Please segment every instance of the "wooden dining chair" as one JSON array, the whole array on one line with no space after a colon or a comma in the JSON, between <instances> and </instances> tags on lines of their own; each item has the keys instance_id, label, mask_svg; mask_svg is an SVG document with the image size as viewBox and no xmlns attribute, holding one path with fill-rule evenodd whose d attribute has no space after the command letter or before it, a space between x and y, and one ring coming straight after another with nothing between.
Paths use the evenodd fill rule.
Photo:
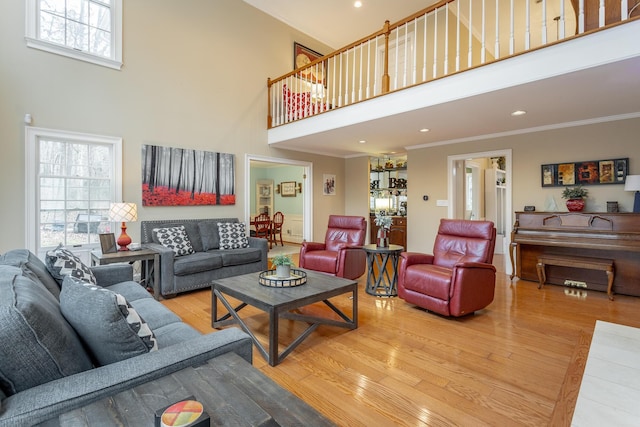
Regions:
<instances>
[{"instance_id":1,"label":"wooden dining chair","mask_svg":"<svg viewBox=\"0 0 640 427\"><path fill-rule=\"evenodd\" d=\"M271 245L274 241L277 247L277 241L276 236L280 235L279 236L281 246L284 246L282 236L282 228L284 220L284 215L279 211L273 215L273 219L271 225L270 249L272 247Z\"/></svg>"},{"instance_id":2,"label":"wooden dining chair","mask_svg":"<svg viewBox=\"0 0 640 427\"><path fill-rule=\"evenodd\" d=\"M253 237L263 238L270 239L270 232L271 226L270 228L271 221L269 215L262 213L255 217L254 222L253 220L254 230Z\"/></svg>"}]
</instances>

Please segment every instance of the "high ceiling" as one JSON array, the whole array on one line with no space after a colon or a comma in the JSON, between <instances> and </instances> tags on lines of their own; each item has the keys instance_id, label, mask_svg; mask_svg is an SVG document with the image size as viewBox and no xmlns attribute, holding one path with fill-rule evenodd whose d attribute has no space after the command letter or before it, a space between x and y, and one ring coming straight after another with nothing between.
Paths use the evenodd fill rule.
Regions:
<instances>
[{"instance_id":1,"label":"high ceiling","mask_svg":"<svg viewBox=\"0 0 640 427\"><path fill-rule=\"evenodd\" d=\"M438 2L433 0L362 0L362 7L354 8L354 0L243 0L247 3L280 20L319 41L337 50L359 39L382 29L385 21L395 22Z\"/></svg>"},{"instance_id":2,"label":"high ceiling","mask_svg":"<svg viewBox=\"0 0 640 427\"><path fill-rule=\"evenodd\" d=\"M390 116L309 133L303 128L314 120L320 121L322 117L311 118L275 129L281 134L274 146L295 150L322 153L344 158L362 155L374 155L405 151L406 147L457 142L530 130L560 127L564 124L580 124L627 117L640 117L640 44L626 42L619 52L610 52L610 44L604 44L606 52L593 60L591 66L569 72L562 70L548 78L499 90L493 90L471 96L455 96L448 102ZM364 0L361 9L354 9L352 0L328 0L321 2L305 0L244 0L254 6L324 43L336 48L344 46L380 29L385 20L395 22L434 3L414 0L394 0L391 8L389 0ZM513 120L508 114L519 108L531 113ZM366 117L366 101L357 106L347 108L362 108L362 117ZM621 27L640 29L640 20ZM591 45L598 46L598 35L590 36ZM430 133L420 134L417 130L426 127L431 129ZM548 68L557 65L545 63L539 66ZM325 123L334 112L319 115L326 116ZM367 144L357 144L358 140L366 140ZM304 131L296 135L296 127ZM557 63L563 59L560 54ZM439 84L435 82L424 86Z\"/></svg>"}]
</instances>

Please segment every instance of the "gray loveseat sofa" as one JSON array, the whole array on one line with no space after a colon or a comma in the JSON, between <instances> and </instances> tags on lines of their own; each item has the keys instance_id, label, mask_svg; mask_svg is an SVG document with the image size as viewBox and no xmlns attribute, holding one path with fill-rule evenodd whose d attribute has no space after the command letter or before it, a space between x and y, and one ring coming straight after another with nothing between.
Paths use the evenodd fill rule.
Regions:
<instances>
[{"instance_id":1,"label":"gray loveseat sofa","mask_svg":"<svg viewBox=\"0 0 640 427\"><path fill-rule=\"evenodd\" d=\"M169 297L174 296L180 292L209 287L213 280L267 270L267 262L268 244L266 239L247 237L248 246L243 248L221 249L221 244L218 223L226 223L239 224L238 218L220 218L216 219L182 219L141 221L141 241L144 246L160 253L160 292L162 296ZM190 244L193 249L193 253L177 256L174 250L161 244L158 235L154 230L174 228L184 227Z\"/></svg>"},{"instance_id":2,"label":"gray loveseat sofa","mask_svg":"<svg viewBox=\"0 0 640 427\"><path fill-rule=\"evenodd\" d=\"M154 299L137 283L132 281L132 267L123 263L90 268L99 287L64 276L62 287L44 263L29 251L20 249L11 251L0 257L0 426L27 426L41 423L66 412L193 365L198 365L223 353L235 352L249 362L252 362L252 342L248 335L236 328L231 328L204 335L182 322L180 318ZM93 299L117 294L124 297L128 306L124 311L118 300L115 316L129 319L134 311L147 325L134 334L133 339L144 336L140 331L147 328L153 332L154 348L115 362L106 364L95 362L113 355L108 350L111 341L100 335L118 330L115 319L101 312L104 305ZM130 343L123 343L123 347L114 351L118 354L133 351ZM88 317L87 324L72 323L71 318L76 322L83 313ZM132 323L127 320L126 329Z\"/></svg>"}]
</instances>

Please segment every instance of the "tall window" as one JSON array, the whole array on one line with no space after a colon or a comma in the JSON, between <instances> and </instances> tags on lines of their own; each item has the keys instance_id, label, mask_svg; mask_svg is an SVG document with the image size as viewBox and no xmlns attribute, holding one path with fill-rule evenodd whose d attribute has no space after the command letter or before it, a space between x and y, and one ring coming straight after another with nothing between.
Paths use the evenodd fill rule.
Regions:
<instances>
[{"instance_id":1,"label":"tall window","mask_svg":"<svg viewBox=\"0 0 640 427\"><path fill-rule=\"evenodd\" d=\"M45 251L62 243L66 246L78 249L91 249L98 246L100 233L113 232L113 225L109 220L108 213L111 202L121 201L121 139L26 127L27 145L27 163L26 167L27 197L27 241L29 248L41 256Z\"/></svg>"},{"instance_id":2,"label":"tall window","mask_svg":"<svg viewBox=\"0 0 640 427\"><path fill-rule=\"evenodd\" d=\"M120 69L122 65L122 0L27 0L26 14L27 18L26 37L28 46L113 68Z\"/></svg>"}]
</instances>

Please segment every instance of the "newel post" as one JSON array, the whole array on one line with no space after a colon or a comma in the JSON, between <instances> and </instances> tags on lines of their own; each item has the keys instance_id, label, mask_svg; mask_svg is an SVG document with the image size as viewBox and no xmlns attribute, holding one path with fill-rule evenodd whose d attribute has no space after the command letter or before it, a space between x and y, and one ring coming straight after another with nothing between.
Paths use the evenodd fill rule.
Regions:
<instances>
[{"instance_id":1,"label":"newel post","mask_svg":"<svg viewBox=\"0 0 640 427\"><path fill-rule=\"evenodd\" d=\"M387 20L384 25L383 28L385 38L384 49L383 73L382 80L382 93L389 93L390 79L388 67L389 59L389 43L390 29L389 31L390 22Z\"/></svg>"}]
</instances>

